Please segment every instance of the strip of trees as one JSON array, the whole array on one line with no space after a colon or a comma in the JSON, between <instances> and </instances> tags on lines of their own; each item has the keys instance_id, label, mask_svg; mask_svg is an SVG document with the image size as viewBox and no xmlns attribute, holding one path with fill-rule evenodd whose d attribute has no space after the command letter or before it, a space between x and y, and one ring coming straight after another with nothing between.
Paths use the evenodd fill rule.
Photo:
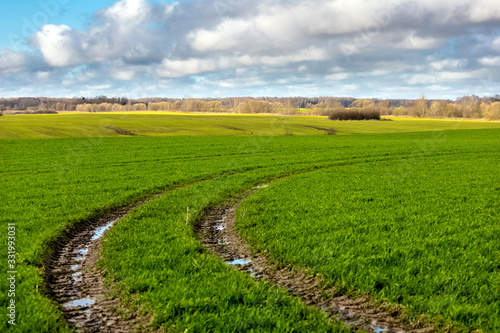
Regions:
<instances>
[{"instance_id":1,"label":"strip of trees","mask_svg":"<svg viewBox=\"0 0 500 333\"><path fill-rule=\"evenodd\" d=\"M100 96L92 98L63 98L33 97L0 99L0 115L5 111L14 112L19 110L36 113L47 111L110 112L139 111L163 111L247 113L275 113L291 115L299 114L306 115L323 115L340 114L352 109L379 113L381 115L444 118L484 118L490 120L500 120L500 95L492 97L464 96L453 101L449 100L428 100L423 97L415 100L405 99L357 99L345 97L294 97L284 98L270 97L254 98L246 97L211 99L201 99L187 98L183 99L159 98L129 99L125 97L112 97Z\"/></svg>"}]
</instances>

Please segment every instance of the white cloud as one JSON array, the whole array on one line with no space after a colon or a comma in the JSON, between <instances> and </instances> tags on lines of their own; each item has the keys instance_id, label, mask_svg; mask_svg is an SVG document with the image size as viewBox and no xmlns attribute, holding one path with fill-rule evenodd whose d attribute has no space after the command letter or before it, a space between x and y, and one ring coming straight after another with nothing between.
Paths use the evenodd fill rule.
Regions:
<instances>
[{"instance_id":1,"label":"white cloud","mask_svg":"<svg viewBox=\"0 0 500 333\"><path fill-rule=\"evenodd\" d=\"M258 63L265 65L281 66L286 64L307 61L317 61L328 60L329 56L327 51L321 48L311 47L311 48L299 51L295 53L277 56L263 56L259 59Z\"/></svg>"},{"instance_id":2,"label":"white cloud","mask_svg":"<svg viewBox=\"0 0 500 333\"><path fill-rule=\"evenodd\" d=\"M108 84L102 84L100 85L87 85L86 88L90 90L96 90L94 91L104 90L108 89L112 87L112 85Z\"/></svg>"},{"instance_id":3,"label":"white cloud","mask_svg":"<svg viewBox=\"0 0 500 333\"><path fill-rule=\"evenodd\" d=\"M470 3L470 10L469 17L472 22L486 22L492 20L496 20L500 19L500 8L499 4L497 0L477 0Z\"/></svg>"},{"instance_id":4,"label":"white cloud","mask_svg":"<svg viewBox=\"0 0 500 333\"><path fill-rule=\"evenodd\" d=\"M430 63L430 66L434 69L440 71L445 70L443 69L453 70L457 69L462 68L467 64L467 60L463 59L443 59L445 60L435 61Z\"/></svg>"},{"instance_id":5,"label":"white cloud","mask_svg":"<svg viewBox=\"0 0 500 333\"><path fill-rule=\"evenodd\" d=\"M443 85L436 84L434 85L429 86L427 90L434 91L448 91L452 89L451 87Z\"/></svg>"},{"instance_id":6,"label":"white cloud","mask_svg":"<svg viewBox=\"0 0 500 333\"><path fill-rule=\"evenodd\" d=\"M500 51L500 37L496 39L492 42L492 46L495 50Z\"/></svg>"},{"instance_id":7,"label":"white cloud","mask_svg":"<svg viewBox=\"0 0 500 333\"><path fill-rule=\"evenodd\" d=\"M414 2L411 0L402 0L398 2L402 6L412 8L415 14L434 14L434 20L436 23L449 24L459 24L465 21L476 23L488 22L488 21L500 19L500 9L496 0L444 0L440 1L430 0L419 0L418 2Z\"/></svg>"},{"instance_id":8,"label":"white cloud","mask_svg":"<svg viewBox=\"0 0 500 333\"><path fill-rule=\"evenodd\" d=\"M107 20L112 21L118 22L120 27L128 27L136 25L148 20L150 18L151 10L151 6L147 1L143 0L122 0L117 2L112 6L97 13L97 16ZM166 6L167 8L171 8L170 6Z\"/></svg>"},{"instance_id":9,"label":"white cloud","mask_svg":"<svg viewBox=\"0 0 500 333\"><path fill-rule=\"evenodd\" d=\"M391 71L385 70L374 70L369 73L369 76L383 76L391 74Z\"/></svg>"},{"instance_id":10,"label":"white cloud","mask_svg":"<svg viewBox=\"0 0 500 333\"><path fill-rule=\"evenodd\" d=\"M28 57L23 53L7 50L1 51L0 49L0 75L8 75L15 74L21 72L27 68L28 62Z\"/></svg>"},{"instance_id":11,"label":"white cloud","mask_svg":"<svg viewBox=\"0 0 500 333\"><path fill-rule=\"evenodd\" d=\"M392 72L388 70L375 70L367 72L362 72L357 75L361 76L370 77L383 76L391 74Z\"/></svg>"},{"instance_id":12,"label":"white cloud","mask_svg":"<svg viewBox=\"0 0 500 333\"><path fill-rule=\"evenodd\" d=\"M407 81L407 83L411 85L422 84L439 84L445 82L453 82L461 80L478 79L483 78L486 73L482 70L474 70L476 71L462 72L453 72L447 71L430 74L417 74L411 75Z\"/></svg>"},{"instance_id":13,"label":"white cloud","mask_svg":"<svg viewBox=\"0 0 500 333\"><path fill-rule=\"evenodd\" d=\"M62 67L74 65L81 63L82 60L77 51L78 46L76 44L79 42L73 38L71 27L64 25L44 25L41 30L35 34L35 41L39 46L44 58L49 65L56 67Z\"/></svg>"},{"instance_id":14,"label":"white cloud","mask_svg":"<svg viewBox=\"0 0 500 333\"><path fill-rule=\"evenodd\" d=\"M24 78L30 77L47 84L64 83L70 89L92 92L86 85L96 82L121 88L120 95L135 84L138 91L153 91L159 87L158 81L166 81L173 86L190 91L195 87L213 87L253 94L252 88L259 92L290 91L289 85L294 82L299 86L301 81L314 86L325 86L347 79L355 88L384 91L384 86L397 74L404 78L402 91L409 91L419 85L450 86L466 85L472 79L481 79L489 73L500 76L500 60L496 53L500 50L500 39L495 28L500 22L498 1L484 0L404 0L384 1L358 0L238 0L221 9L219 0L196 0L171 3L142 0L121 0L95 13L85 29L77 30L67 25L44 25L32 38L34 50L29 53L0 52L0 81L4 87L8 81L1 76L16 74L19 85L35 84ZM461 45L478 45L473 52ZM147 77L142 85L136 81Z\"/></svg>"},{"instance_id":15,"label":"white cloud","mask_svg":"<svg viewBox=\"0 0 500 333\"><path fill-rule=\"evenodd\" d=\"M293 63L308 61L319 61L328 59L327 51L314 47L309 49L286 55L253 57L247 55L228 57L223 56L214 59L196 58L192 58L185 60L164 59L162 63L157 69L157 74L162 77L168 77L172 78L190 75L195 75L218 70L224 70L230 68L240 68L243 66L272 66L281 67Z\"/></svg>"},{"instance_id":16,"label":"white cloud","mask_svg":"<svg viewBox=\"0 0 500 333\"><path fill-rule=\"evenodd\" d=\"M132 80L135 76L135 71L133 70L117 70L119 71L115 71L111 74L113 78L117 79L118 80L123 80L127 81L128 80Z\"/></svg>"},{"instance_id":17,"label":"white cloud","mask_svg":"<svg viewBox=\"0 0 500 333\"><path fill-rule=\"evenodd\" d=\"M346 85L342 85L341 90L342 91L352 92L355 91L359 90L359 85L357 84L344 84Z\"/></svg>"},{"instance_id":18,"label":"white cloud","mask_svg":"<svg viewBox=\"0 0 500 333\"><path fill-rule=\"evenodd\" d=\"M432 49L440 47L444 41L441 39L430 37L421 37L417 36L412 32L401 42L397 45L401 48L406 49L414 49L418 50L422 49Z\"/></svg>"},{"instance_id":19,"label":"white cloud","mask_svg":"<svg viewBox=\"0 0 500 333\"><path fill-rule=\"evenodd\" d=\"M188 38L191 39L191 46L194 50L201 51L228 50L238 45L244 41L241 40L242 36L250 34L251 27L251 23L243 20L234 20L230 19L222 22L213 30L199 29L189 34Z\"/></svg>"},{"instance_id":20,"label":"white cloud","mask_svg":"<svg viewBox=\"0 0 500 333\"><path fill-rule=\"evenodd\" d=\"M331 80L334 81L343 80L348 78L352 76L351 75L350 73L335 73L337 74L332 74L325 76L326 81L327 80Z\"/></svg>"},{"instance_id":21,"label":"white cloud","mask_svg":"<svg viewBox=\"0 0 500 333\"><path fill-rule=\"evenodd\" d=\"M500 66L500 56L497 56L493 57L486 57L479 59L479 62L484 65L489 66Z\"/></svg>"},{"instance_id":22,"label":"white cloud","mask_svg":"<svg viewBox=\"0 0 500 333\"><path fill-rule=\"evenodd\" d=\"M212 71L221 68L212 60L191 58L186 60L173 60L165 59L157 70L157 74L161 77L168 77L173 78L180 77L188 75L193 75L206 72Z\"/></svg>"},{"instance_id":23,"label":"white cloud","mask_svg":"<svg viewBox=\"0 0 500 333\"><path fill-rule=\"evenodd\" d=\"M37 77L37 78L42 79L48 78L50 76L50 72L44 71L40 71L36 73Z\"/></svg>"},{"instance_id":24,"label":"white cloud","mask_svg":"<svg viewBox=\"0 0 500 333\"><path fill-rule=\"evenodd\" d=\"M255 25L260 31L273 38L287 40L299 37L308 37L322 35L336 35L360 31L375 24L381 24L381 22L377 22L375 14L387 6L384 3L364 0L353 0L348 2L336 1L319 1L297 1L291 4L287 3L279 3L273 6L269 6L265 4L260 5L261 14L255 17Z\"/></svg>"},{"instance_id":25,"label":"white cloud","mask_svg":"<svg viewBox=\"0 0 500 333\"><path fill-rule=\"evenodd\" d=\"M133 60L149 57L153 41L148 34L147 27L152 12L150 4L144 0L121 0L110 7L96 13L95 18L101 21L101 24L91 25L88 30L80 31L74 30L66 25L45 25L34 35L34 42L39 48L47 64L56 67L64 67L105 61L114 58L123 56Z\"/></svg>"}]
</instances>

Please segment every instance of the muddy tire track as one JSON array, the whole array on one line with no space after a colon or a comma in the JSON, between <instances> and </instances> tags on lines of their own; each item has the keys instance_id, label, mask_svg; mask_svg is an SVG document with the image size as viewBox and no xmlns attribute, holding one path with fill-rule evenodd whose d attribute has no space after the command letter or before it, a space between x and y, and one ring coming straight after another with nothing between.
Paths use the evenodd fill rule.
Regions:
<instances>
[{"instance_id":1,"label":"muddy tire track","mask_svg":"<svg viewBox=\"0 0 500 333\"><path fill-rule=\"evenodd\" d=\"M305 303L323 311L331 319L345 322L345 325L357 330L373 332L390 332L430 333L435 331L434 327L419 323L406 323L403 319L401 313L388 305L378 305L368 296L354 298L349 295L338 296L336 288L324 289L322 279L306 274L302 270L289 267L279 269L269 259L266 253L252 254L251 247L241 239L235 229L235 212L242 200L257 191L260 187L256 187L253 191L238 199L234 199L220 206L209 209L205 212L204 217L194 227L199 239L210 252L224 260L228 264L233 265L235 269L248 272L254 279L266 279L281 287L286 288L291 295L301 298Z\"/></svg>"},{"instance_id":2,"label":"muddy tire track","mask_svg":"<svg viewBox=\"0 0 500 333\"><path fill-rule=\"evenodd\" d=\"M137 313L132 313L122 305L119 299L109 297L107 289L104 285L103 271L96 266L100 256L100 251L102 244L102 238L113 225L135 208L146 203L151 199L160 196L158 195L107 213L105 216L90 222L83 223L78 227L68 230L65 235L52 245L52 251L46 259L44 264L45 272L44 277L48 295L60 304L62 311L70 326L75 328L77 332L126 332L143 331L140 327L149 326L150 318L139 317Z\"/></svg>"},{"instance_id":3,"label":"muddy tire track","mask_svg":"<svg viewBox=\"0 0 500 333\"><path fill-rule=\"evenodd\" d=\"M139 136L139 134L137 134L125 129L113 126L101 126L104 128L109 129L121 135L132 136Z\"/></svg>"},{"instance_id":4,"label":"muddy tire track","mask_svg":"<svg viewBox=\"0 0 500 333\"><path fill-rule=\"evenodd\" d=\"M139 310L132 312L115 296L110 295L111 290L104 285L105 270L96 266L99 260L102 244L102 238L114 224L127 215L134 209L152 200L160 198L166 194L204 181L219 178L216 176L203 178L170 187L152 194L135 199L127 204L120 207L107 209L94 217L80 222L76 225L65 230L62 235L48 244L48 250L43 261L44 275L44 291L47 296L59 303L62 312L70 327L75 328L77 332L151 332L152 316L139 316ZM236 171L228 174L238 174Z\"/></svg>"}]
</instances>

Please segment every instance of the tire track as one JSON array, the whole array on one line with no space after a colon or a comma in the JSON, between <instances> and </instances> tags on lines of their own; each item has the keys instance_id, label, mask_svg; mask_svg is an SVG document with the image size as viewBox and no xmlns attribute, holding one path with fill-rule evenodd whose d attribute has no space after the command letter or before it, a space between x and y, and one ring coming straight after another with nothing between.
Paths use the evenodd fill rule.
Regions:
<instances>
[{"instance_id":1,"label":"tire track","mask_svg":"<svg viewBox=\"0 0 500 333\"><path fill-rule=\"evenodd\" d=\"M212 208L206 211L203 218L195 226L195 231L203 245L212 253L239 270L248 272L254 279L265 279L271 281L280 287L288 289L290 294L300 298L307 304L323 311L331 319L345 322L345 325L362 331L397 333L395 332L426 333L434 332L436 328L419 323L405 323L400 312L387 305L378 305L368 296L353 298L348 295L338 296L336 288L326 289L322 287L323 283L322 279L307 274L290 266L279 270L269 259L266 253L252 254L251 248L238 235L235 229L235 213L241 201L267 185L262 185L254 188L252 192L217 207Z\"/></svg>"},{"instance_id":2,"label":"tire track","mask_svg":"<svg viewBox=\"0 0 500 333\"><path fill-rule=\"evenodd\" d=\"M99 260L103 237L113 225L137 208L168 193L208 180L218 178L218 176L204 178L181 184L135 200L121 207L108 209L98 217L83 221L68 229L59 237L48 245L48 253L45 257L44 266L45 293L58 303L70 327L75 328L77 332L147 332L152 331L148 327L153 319L148 316L141 316L137 313L130 312L119 299L110 297L106 295L109 291L104 285L104 269L97 266Z\"/></svg>"},{"instance_id":3,"label":"tire track","mask_svg":"<svg viewBox=\"0 0 500 333\"><path fill-rule=\"evenodd\" d=\"M216 175L194 180L183 184L173 186L149 195L138 198L120 207L107 209L98 216L82 221L75 226L68 228L60 237L48 243L48 250L43 262L45 289L47 296L59 303L62 312L70 327L75 328L77 332L148 332L152 318L141 316L137 313L132 313L122 304L120 300L106 295L109 291L104 285L104 269L97 267L100 256L103 237L113 225L130 213L134 209L174 191L205 181L219 178L221 175ZM234 171L226 175L238 174L242 171ZM253 168L245 171L251 171L259 168Z\"/></svg>"},{"instance_id":4,"label":"tire track","mask_svg":"<svg viewBox=\"0 0 500 333\"><path fill-rule=\"evenodd\" d=\"M75 328L77 332L124 332L145 331L142 327L149 325L150 317L141 317L125 308L117 298L111 299L106 296L107 290L104 285L103 270L97 267L102 243L102 238L114 224L128 214L133 209L144 204L153 199L162 196L158 194L118 209L109 212L102 217L91 222L83 223L78 227L70 230L53 245L51 253L45 261L45 282L49 296L60 304L62 311L70 326Z\"/></svg>"},{"instance_id":5,"label":"tire track","mask_svg":"<svg viewBox=\"0 0 500 333\"><path fill-rule=\"evenodd\" d=\"M63 235L48 245L49 251L44 261L45 293L60 304L62 311L70 326L81 332L120 332L147 331L152 318L139 316L138 313L131 313L118 299L107 297L108 290L104 285L104 270L95 266L99 260L103 237L114 224L127 215L134 209L168 193L194 184L219 177L215 176L197 180L173 187L141 199L137 199L122 207L107 210L98 217L81 222L65 231ZM348 324L358 328L372 327L375 332L394 332L398 330L387 329L377 321L367 324L367 319L350 310L368 302L354 301L347 298L345 302L340 302L343 298L338 298L334 304L324 301L325 295L332 294L336 290L321 290L321 281L291 269L278 270L262 255L252 257L249 247L240 240L234 229L234 212L242 199L207 211L204 220L194 226L200 240L212 252L240 269L249 271L256 278L265 278L289 289L291 294L300 297L307 303L322 309L333 318L347 320ZM422 333L433 331L428 329L421 330L408 330L408 332ZM377 315L381 310L370 308L366 311L375 311ZM254 168L244 172L260 169ZM276 180L287 176L279 176ZM229 173L237 174L242 172Z\"/></svg>"}]
</instances>

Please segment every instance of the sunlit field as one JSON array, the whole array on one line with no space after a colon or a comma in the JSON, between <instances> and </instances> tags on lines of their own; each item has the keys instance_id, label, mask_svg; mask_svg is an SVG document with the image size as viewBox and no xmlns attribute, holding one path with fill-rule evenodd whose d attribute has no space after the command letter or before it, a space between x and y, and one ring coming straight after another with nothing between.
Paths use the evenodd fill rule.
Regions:
<instances>
[{"instance_id":1,"label":"sunlit field","mask_svg":"<svg viewBox=\"0 0 500 333\"><path fill-rule=\"evenodd\" d=\"M44 267L51 245L68 229L98 218L113 209L159 193L164 193L131 211L105 235L100 262L110 296L120 300L129 310L148 317L147 327L171 332L238 331L340 332L350 330L269 281L253 279L248 273L237 271L209 252L197 238L195 226L208 209L259 184L270 184L244 199L237 211L236 228L255 253L264 253L279 266L297 267L323 279L325 284L346 295L370 295L374 300L396 306L409 322L423 316L439 331L453 330L495 332L500 330L500 267L497 262L500 255L500 122L397 118L379 121L328 121L326 117L259 115L215 115L162 112L37 115L7 115L0 118L1 196L0 218L3 226L12 223L16 225L16 327L8 326L4 319L0 325L0 331L64 332L71 331L58 303L45 292ZM8 294L1 293L2 317L7 319ZM8 271L7 262L1 261L3 272ZM6 279L2 279L2 291L8 288Z\"/></svg>"},{"instance_id":2,"label":"sunlit field","mask_svg":"<svg viewBox=\"0 0 500 333\"><path fill-rule=\"evenodd\" d=\"M104 113L66 113L51 115L7 115L2 117L0 123L0 138L58 138L81 137L151 136L237 136L302 135L316 135L333 134L331 128L337 134L386 133L456 129L500 128L500 122L492 122L468 120L429 119L388 117L380 122L372 121L353 122L349 121L330 121L327 117L311 116L244 115L234 114L198 114L174 112L146 112Z\"/></svg>"}]
</instances>

